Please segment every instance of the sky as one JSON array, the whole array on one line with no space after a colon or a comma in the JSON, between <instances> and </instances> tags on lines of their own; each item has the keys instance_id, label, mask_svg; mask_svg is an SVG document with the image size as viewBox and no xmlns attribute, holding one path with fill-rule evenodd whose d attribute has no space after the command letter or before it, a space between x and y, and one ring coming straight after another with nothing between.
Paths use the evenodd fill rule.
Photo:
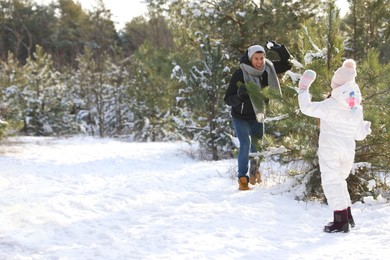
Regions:
<instances>
[{"instance_id":1,"label":"sky","mask_svg":"<svg viewBox=\"0 0 390 260\"><path fill-rule=\"evenodd\" d=\"M116 29L121 29L124 27L125 23L131 21L134 17L142 15L147 13L147 6L143 0L103 0L106 7L111 10L113 16L112 19L115 23ZM86 9L90 9L94 6L96 6L97 0L76 0L75 2L81 3L82 7ZM54 0L36 0L36 2L43 4L48 4Z\"/></svg>"},{"instance_id":2,"label":"sky","mask_svg":"<svg viewBox=\"0 0 390 260\"><path fill-rule=\"evenodd\" d=\"M348 0L336 0L336 4L340 9L340 16L343 17L346 13L348 10L349 5L347 1Z\"/></svg>"},{"instance_id":3,"label":"sky","mask_svg":"<svg viewBox=\"0 0 390 260\"><path fill-rule=\"evenodd\" d=\"M134 17L142 15L147 13L147 8L144 0L103 0L107 8L111 10L113 15L113 20L115 23L117 29L121 29L124 27L125 23L131 21ZM336 0L336 3L342 11L340 13L343 17L348 9L348 4L347 0ZM89 9L96 5L96 0L77 0L84 8ZM52 2L52 0L35 0L38 2L45 4Z\"/></svg>"},{"instance_id":4,"label":"sky","mask_svg":"<svg viewBox=\"0 0 390 260\"><path fill-rule=\"evenodd\" d=\"M327 259L348 260L386 260L390 254L390 204L383 199L375 200L371 197L365 197L365 203L356 203L351 206L356 226L347 233L328 234L322 231L324 225L334 218L328 206L317 201L299 201L295 198L303 195L304 190L300 182L288 176L287 170L297 166L291 164L283 167L271 160L263 162L260 167L263 182L254 186L248 191L239 191L234 173L237 167L237 158L218 161L207 161L195 159L189 155L197 155L195 147L183 142L131 142L114 139L77 136L64 138L37 137L14 137L0 141L0 259L25 260L43 260L52 259L75 260L201 259L214 260L278 260L282 259L295 260Z\"/></svg>"}]
</instances>

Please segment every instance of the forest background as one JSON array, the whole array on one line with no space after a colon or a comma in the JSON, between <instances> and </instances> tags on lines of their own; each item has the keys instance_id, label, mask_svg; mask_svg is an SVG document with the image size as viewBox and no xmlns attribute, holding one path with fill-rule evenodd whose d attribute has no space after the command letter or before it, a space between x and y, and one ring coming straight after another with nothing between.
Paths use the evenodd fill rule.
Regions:
<instances>
[{"instance_id":1,"label":"forest background","mask_svg":"<svg viewBox=\"0 0 390 260\"><path fill-rule=\"evenodd\" d=\"M330 78L346 57L356 59L358 66L357 82L362 91L365 118L372 122L373 134L362 142L358 142L356 158L357 165L348 181L355 202L368 194L390 198L388 183L390 148L389 136L390 70L389 61L390 57L389 32L390 5L388 0L348 0L350 10L342 18L334 0L319 1L311 0L260 0L256 1L212 0L191 1L147 0L148 15L130 20L119 32L115 27L111 12L101 0L92 10L84 10L76 0L57 0L48 5L41 5L29 0L0 0L0 137L17 134L44 136L85 135L121 138L130 141L170 141L183 140L199 145L195 157L214 160L233 157L235 153L234 134L228 107L224 104L223 97L231 75L239 65L238 60L249 45L256 44L265 45L268 39L286 45L292 55L293 68L281 77L283 97L277 97L265 90L264 96L271 100L267 108L266 138L259 144L261 148L260 160L268 157L282 163L301 162L304 168L292 168L291 175L300 183L305 182L307 187L305 198L322 197L317 156L318 125L316 120L303 116L299 111L297 101L297 82L304 69L313 69L319 74L311 90L314 100L322 100L330 91ZM279 59L271 49L266 56L271 59ZM270 151L279 148L277 156Z\"/></svg>"}]
</instances>

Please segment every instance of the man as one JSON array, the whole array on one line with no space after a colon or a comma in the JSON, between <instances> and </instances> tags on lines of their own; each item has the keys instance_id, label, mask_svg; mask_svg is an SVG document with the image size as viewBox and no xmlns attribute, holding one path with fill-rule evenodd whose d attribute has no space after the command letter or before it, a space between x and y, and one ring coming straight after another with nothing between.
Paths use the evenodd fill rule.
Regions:
<instances>
[{"instance_id":1,"label":"man","mask_svg":"<svg viewBox=\"0 0 390 260\"><path fill-rule=\"evenodd\" d=\"M253 144L254 140L259 140L263 137L264 131L264 123L260 117L257 118L252 102L248 94L245 84L252 82L262 89L268 86L276 89L281 93L280 85L277 74L287 72L292 66L289 61L290 55L285 46L272 42L268 42L267 45L270 49L277 52L280 58L279 62L266 59L265 49L259 45L250 46L240 60L240 68L233 73L227 90L224 99L226 103L231 107L231 115L233 119L233 125L240 144L238 159L238 176L239 190L249 190L248 183L254 184L261 181L261 176L258 170L259 166L255 160L251 160L251 172L250 170L251 179L248 175L249 152L257 152Z\"/></svg>"}]
</instances>

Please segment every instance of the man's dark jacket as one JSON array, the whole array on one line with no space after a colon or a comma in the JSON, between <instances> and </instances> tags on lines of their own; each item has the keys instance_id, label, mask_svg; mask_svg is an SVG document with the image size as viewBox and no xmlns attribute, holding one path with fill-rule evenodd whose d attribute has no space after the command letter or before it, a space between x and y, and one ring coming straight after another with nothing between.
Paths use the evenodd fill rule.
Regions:
<instances>
[{"instance_id":1,"label":"man's dark jacket","mask_svg":"<svg viewBox=\"0 0 390 260\"><path fill-rule=\"evenodd\" d=\"M237 95L237 91L240 84L245 84L242 69L240 68L234 72L232 76L230 81L229 86L225 94L224 100L231 108L231 115L235 118L243 119L248 120L256 120L256 116L252 104L248 95L243 100ZM292 66L289 60L290 56L287 51L277 51L281 59L278 61L272 61L275 69L276 73L283 73L289 70ZM259 77L260 79L261 88L264 88L268 86L268 75L265 70L261 77ZM250 61L246 52L240 59L240 63L244 63L248 65L252 66Z\"/></svg>"}]
</instances>

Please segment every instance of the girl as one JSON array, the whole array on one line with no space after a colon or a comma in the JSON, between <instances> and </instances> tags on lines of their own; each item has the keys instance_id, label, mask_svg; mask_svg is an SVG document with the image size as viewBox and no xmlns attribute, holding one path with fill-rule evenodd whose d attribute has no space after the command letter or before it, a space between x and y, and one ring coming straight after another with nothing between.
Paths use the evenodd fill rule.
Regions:
<instances>
[{"instance_id":1,"label":"girl","mask_svg":"<svg viewBox=\"0 0 390 260\"><path fill-rule=\"evenodd\" d=\"M320 119L320 130L318 156L321 174L322 186L330 208L334 211L334 220L324 227L324 231L329 233L334 232L349 232L349 223L353 228L355 224L351 212L351 202L346 180L352 168L355 154L355 140L363 140L371 131L370 127L371 123L363 120L363 110L360 104L361 100L361 93L359 87L355 82L356 72L356 65L355 61L351 59L346 59L342 66L335 71L331 83L332 92L330 98L320 102L312 102L308 91L310 86L316 77L316 73L311 70L305 71L299 82L299 92L298 99L301 112L306 115Z\"/></svg>"}]
</instances>

